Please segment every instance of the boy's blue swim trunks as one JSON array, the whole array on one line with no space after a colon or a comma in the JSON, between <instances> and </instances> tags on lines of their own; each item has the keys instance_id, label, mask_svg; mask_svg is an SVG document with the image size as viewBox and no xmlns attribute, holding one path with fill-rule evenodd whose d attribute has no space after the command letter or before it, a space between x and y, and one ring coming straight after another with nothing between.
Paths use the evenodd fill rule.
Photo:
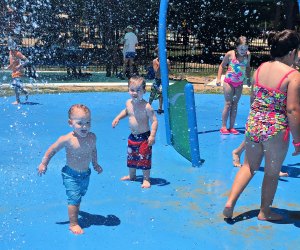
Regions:
<instances>
[{"instance_id":1,"label":"boy's blue swim trunks","mask_svg":"<svg viewBox=\"0 0 300 250\"><path fill-rule=\"evenodd\" d=\"M84 172L79 172L73 169L66 165L62 169L62 173L63 183L66 189L66 194L68 198L68 205L79 205L81 201L81 198L85 195L88 188L91 171L90 169Z\"/></svg>"}]
</instances>

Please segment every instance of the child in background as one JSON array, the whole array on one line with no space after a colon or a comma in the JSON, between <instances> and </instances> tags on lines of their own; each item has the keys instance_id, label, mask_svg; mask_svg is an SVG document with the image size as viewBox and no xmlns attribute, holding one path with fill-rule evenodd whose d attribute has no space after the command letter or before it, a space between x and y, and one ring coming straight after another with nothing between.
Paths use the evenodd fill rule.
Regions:
<instances>
[{"instance_id":1,"label":"child in background","mask_svg":"<svg viewBox=\"0 0 300 250\"><path fill-rule=\"evenodd\" d=\"M112 128L116 127L120 120L128 116L129 120L129 125L131 132L128 139L128 146L127 165L129 169L129 175L122 177L121 180L129 180L134 181L136 178L136 169L142 169L143 173L143 179L142 188L150 188L150 175L152 152L152 146L155 142L155 138L157 130L158 124L154 111L149 103L144 100L143 96L146 90L146 83L143 77L137 76L129 78L129 92L131 99L127 100L125 109L121 111L119 115L116 116L112 123ZM151 131L149 124L149 119L151 123Z\"/></svg>"},{"instance_id":2,"label":"child in background","mask_svg":"<svg viewBox=\"0 0 300 250\"><path fill-rule=\"evenodd\" d=\"M73 129L73 131L58 138L56 142L49 147L44 156L41 163L38 168L38 173L40 176L46 172L48 164L53 156L59 151L64 148L66 151L66 165L63 167L62 172L63 183L66 189L66 193L68 198L68 211L70 223L69 229L75 234L83 234L84 232L78 223L78 216L81 199L85 194L88 188L91 171L89 167L91 161L94 168L99 174L103 171L97 160L96 135L90 131L91 125L91 113L88 107L81 104L76 104L71 106L68 113L69 115L69 124Z\"/></svg>"},{"instance_id":3,"label":"child in background","mask_svg":"<svg viewBox=\"0 0 300 250\"><path fill-rule=\"evenodd\" d=\"M11 84L14 89L16 98L16 102L11 103L17 105L21 103L20 100L20 95L21 93L25 94L25 101L29 100L28 99L28 92L24 87L23 89L23 84L21 78L23 74L22 72L25 66L25 65L29 63L29 60L19 51L15 42L10 39L8 43L9 55L9 60L10 64L5 68L11 70L12 70L12 82Z\"/></svg>"},{"instance_id":4,"label":"child in background","mask_svg":"<svg viewBox=\"0 0 300 250\"><path fill-rule=\"evenodd\" d=\"M217 86L221 86L221 77L223 69L228 65L228 70L227 70L223 84L225 103L224 108L222 114L222 126L219 132L224 135L232 134L236 135L240 133L234 128L237 113L238 103L242 93L244 83L246 83L249 87L251 83L250 78L250 65L251 55L249 51L246 37L242 36L237 39L236 44L236 49L228 51L219 67L218 71L217 80ZM229 117L229 127L227 130L227 123Z\"/></svg>"},{"instance_id":5,"label":"child in background","mask_svg":"<svg viewBox=\"0 0 300 250\"><path fill-rule=\"evenodd\" d=\"M151 105L153 101L154 100L158 99L159 101L159 107L157 111L158 114L160 114L164 112L162 108L163 101L162 90L161 80L160 67L159 57L158 57L153 60L153 67L155 74L155 78L151 88L151 91L149 99L149 104ZM169 60L167 60L168 67L169 69L170 64ZM155 52L158 53L158 48L157 49L156 47Z\"/></svg>"}]
</instances>

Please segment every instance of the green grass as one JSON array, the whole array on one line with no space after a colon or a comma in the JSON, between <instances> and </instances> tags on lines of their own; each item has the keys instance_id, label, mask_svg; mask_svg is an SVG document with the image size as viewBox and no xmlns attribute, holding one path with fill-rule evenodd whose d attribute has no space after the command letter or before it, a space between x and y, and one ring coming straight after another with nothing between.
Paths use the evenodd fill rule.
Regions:
<instances>
[{"instance_id":1,"label":"green grass","mask_svg":"<svg viewBox=\"0 0 300 250\"><path fill-rule=\"evenodd\" d=\"M123 81L119 79L114 76L110 77L106 77L104 72L94 72L87 74L83 71L83 76L68 76L66 72L60 71L53 72L47 71L45 72L38 72L38 77L35 81L26 76L22 77L23 82L26 83L33 81L37 83L71 83L78 82L82 83L87 82L123 82ZM11 81L10 72L8 71L4 71L0 73L0 83L8 83Z\"/></svg>"},{"instance_id":2,"label":"green grass","mask_svg":"<svg viewBox=\"0 0 300 250\"><path fill-rule=\"evenodd\" d=\"M71 77L67 76L66 72L38 72L39 76L35 81L37 83L44 83L43 87L37 87L33 85L29 84L27 86L29 89L31 95L38 94L55 93L76 92L116 92L127 91L127 89L115 87L110 87L109 84L111 82L127 82L127 80L122 81L115 77L106 77L104 72L94 72L90 75L83 77ZM84 83L107 82L108 86L103 88L91 87L75 87L71 90L66 88L62 85L61 87L47 86L47 83L79 83L77 82ZM0 95L1 97L14 95L14 91L12 88L1 85L3 83L10 83L11 79L10 72L6 71L2 71L0 74ZM175 77L184 75L186 77L190 76L197 77L208 77L215 78L215 71L210 72L186 73L177 74L173 74ZM219 94L223 94L223 90L219 88L211 88L207 87L200 91L195 89L195 93ZM29 83L30 79L24 76L23 81L25 83ZM250 92L248 89L244 89L243 94L249 94Z\"/></svg>"}]
</instances>

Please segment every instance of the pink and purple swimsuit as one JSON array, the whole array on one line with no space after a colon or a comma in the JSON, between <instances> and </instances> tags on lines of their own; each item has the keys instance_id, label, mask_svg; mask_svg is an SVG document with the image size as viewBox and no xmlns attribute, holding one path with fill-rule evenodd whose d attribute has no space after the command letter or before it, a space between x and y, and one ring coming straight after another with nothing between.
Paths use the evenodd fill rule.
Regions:
<instances>
[{"instance_id":1,"label":"pink and purple swimsuit","mask_svg":"<svg viewBox=\"0 0 300 250\"><path fill-rule=\"evenodd\" d=\"M230 60L229 63L227 73L226 71L224 82L225 82L236 88L243 84L245 82L246 82L247 77L246 76L246 68L248 63L248 59L247 58L240 62L237 60L236 56Z\"/></svg>"}]
</instances>

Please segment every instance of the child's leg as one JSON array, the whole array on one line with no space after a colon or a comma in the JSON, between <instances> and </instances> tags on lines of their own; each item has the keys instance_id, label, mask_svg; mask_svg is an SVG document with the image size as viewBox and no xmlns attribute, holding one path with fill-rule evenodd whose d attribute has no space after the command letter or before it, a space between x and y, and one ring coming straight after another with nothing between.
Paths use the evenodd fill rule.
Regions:
<instances>
[{"instance_id":1,"label":"child's leg","mask_svg":"<svg viewBox=\"0 0 300 250\"><path fill-rule=\"evenodd\" d=\"M160 92L159 99L159 106L158 110L163 111L162 108L163 103L163 99L162 92Z\"/></svg>"},{"instance_id":2,"label":"child's leg","mask_svg":"<svg viewBox=\"0 0 300 250\"><path fill-rule=\"evenodd\" d=\"M233 98L234 94L234 88L230 85L228 83L224 82L223 85L223 89L224 93L225 103L224 108L222 112L222 128L227 129L227 122L230 112Z\"/></svg>"},{"instance_id":3,"label":"child's leg","mask_svg":"<svg viewBox=\"0 0 300 250\"><path fill-rule=\"evenodd\" d=\"M240 167L243 165L240 162L240 157L241 155L245 149L245 140L239 145L240 146L232 151L233 166L236 167Z\"/></svg>"},{"instance_id":4,"label":"child's leg","mask_svg":"<svg viewBox=\"0 0 300 250\"><path fill-rule=\"evenodd\" d=\"M141 187L144 188L149 188L151 187L150 180L150 169L148 170L143 170L143 183Z\"/></svg>"},{"instance_id":5,"label":"child's leg","mask_svg":"<svg viewBox=\"0 0 300 250\"><path fill-rule=\"evenodd\" d=\"M162 95L160 95L159 98L159 107L157 111L158 114L161 114L165 112L162 110Z\"/></svg>"},{"instance_id":6,"label":"child's leg","mask_svg":"<svg viewBox=\"0 0 300 250\"><path fill-rule=\"evenodd\" d=\"M279 176L280 177L287 177L290 175L288 173L280 171Z\"/></svg>"},{"instance_id":7,"label":"child's leg","mask_svg":"<svg viewBox=\"0 0 300 250\"><path fill-rule=\"evenodd\" d=\"M16 97L16 101L12 103L15 104L19 104L20 102L20 90L18 86L14 86L15 95Z\"/></svg>"},{"instance_id":8,"label":"child's leg","mask_svg":"<svg viewBox=\"0 0 300 250\"><path fill-rule=\"evenodd\" d=\"M233 128L235 123L237 112L238 107L238 103L240 99L242 93L243 85L240 86L234 89L234 93L231 104L230 111L230 124L229 129Z\"/></svg>"},{"instance_id":9,"label":"child's leg","mask_svg":"<svg viewBox=\"0 0 300 250\"><path fill-rule=\"evenodd\" d=\"M83 229L79 226L78 221L79 205L68 205L68 213L70 222L70 226L69 229L73 232L71 233L78 234L82 234L84 233Z\"/></svg>"},{"instance_id":10,"label":"child's leg","mask_svg":"<svg viewBox=\"0 0 300 250\"><path fill-rule=\"evenodd\" d=\"M149 104L151 105L154 99L157 92L157 89L152 85L149 99Z\"/></svg>"},{"instance_id":11,"label":"child's leg","mask_svg":"<svg viewBox=\"0 0 300 250\"><path fill-rule=\"evenodd\" d=\"M136 180L136 169L134 168L129 168L129 175L122 177L121 180L123 181L127 180L134 181Z\"/></svg>"},{"instance_id":12,"label":"child's leg","mask_svg":"<svg viewBox=\"0 0 300 250\"><path fill-rule=\"evenodd\" d=\"M236 203L240 195L248 184L254 175L255 171L259 169L261 162L263 158L263 149L262 144L258 144L250 141L251 140L246 139L246 153L244 165L240 169L237 174L233 183L230 194L224 208L223 215L227 218L231 218L233 214L233 210Z\"/></svg>"},{"instance_id":13,"label":"child's leg","mask_svg":"<svg viewBox=\"0 0 300 250\"><path fill-rule=\"evenodd\" d=\"M245 149L245 140L239 145L240 146L232 151L233 165L235 167L240 167L243 165L240 162L240 157L243 152ZM287 177L289 176L288 173L280 171L279 176L280 177Z\"/></svg>"},{"instance_id":14,"label":"child's leg","mask_svg":"<svg viewBox=\"0 0 300 250\"><path fill-rule=\"evenodd\" d=\"M21 87L21 90L22 92L25 96L25 101L29 100L28 99L28 92L25 88Z\"/></svg>"},{"instance_id":15,"label":"child's leg","mask_svg":"<svg viewBox=\"0 0 300 250\"><path fill-rule=\"evenodd\" d=\"M276 135L269 140L264 143L265 159L264 180L263 178L261 201L261 205L260 212L257 219L264 220L281 220L282 216L272 211L271 208L278 184L278 178L282 164L286 156L288 149L289 144L289 140L284 141L284 133L282 132Z\"/></svg>"}]
</instances>

